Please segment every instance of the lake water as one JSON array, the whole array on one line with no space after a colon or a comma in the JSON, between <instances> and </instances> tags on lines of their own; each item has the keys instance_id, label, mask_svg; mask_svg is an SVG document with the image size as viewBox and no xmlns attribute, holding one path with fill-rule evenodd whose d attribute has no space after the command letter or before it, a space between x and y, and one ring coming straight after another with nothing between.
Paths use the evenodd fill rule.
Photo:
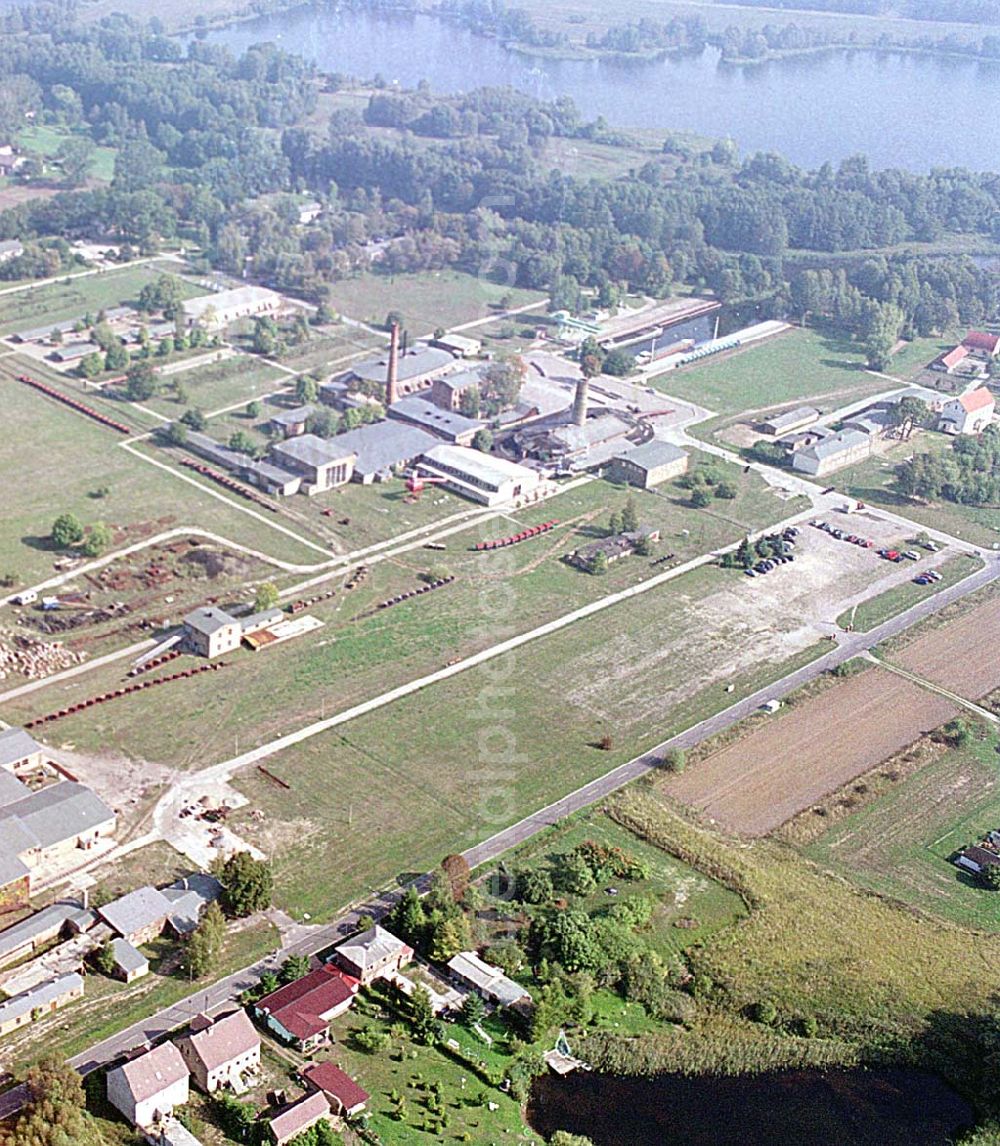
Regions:
<instances>
[{"instance_id":1,"label":"lake water","mask_svg":"<svg viewBox=\"0 0 1000 1146\"><path fill-rule=\"evenodd\" d=\"M215 31L207 36L239 53L254 43L270 40L317 63L322 70L369 79L377 74L411 88L425 78L436 92L456 93L482 86L512 85L545 100L569 95L587 119L602 115L611 124L734 138L744 155L760 150L779 151L800 166L811 167L863 152L875 167L899 166L923 172L937 165L1000 170L1000 156L988 126L1000 120L1000 64L942 57L845 51L773 61L747 68L722 64L715 48L694 56L653 62L538 59L507 50L501 44L426 15L387 18L361 13L300 8Z\"/></svg>"},{"instance_id":2,"label":"lake water","mask_svg":"<svg viewBox=\"0 0 1000 1146\"><path fill-rule=\"evenodd\" d=\"M973 1110L936 1075L905 1068L884 1068L870 1071L789 1071L765 1075L730 1078L663 1076L651 1079L625 1078L579 1073L561 1079L548 1074L535 1082L529 1106L529 1124L547 1139L559 1128L590 1137L596 1146L823 1146L944 1146L974 1123Z\"/></svg>"}]
</instances>

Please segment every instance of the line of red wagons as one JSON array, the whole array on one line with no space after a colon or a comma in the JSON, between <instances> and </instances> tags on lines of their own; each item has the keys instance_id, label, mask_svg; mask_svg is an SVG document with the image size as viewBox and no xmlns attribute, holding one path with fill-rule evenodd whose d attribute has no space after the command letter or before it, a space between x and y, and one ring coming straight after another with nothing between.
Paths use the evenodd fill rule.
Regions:
<instances>
[{"instance_id":1,"label":"line of red wagons","mask_svg":"<svg viewBox=\"0 0 1000 1146\"><path fill-rule=\"evenodd\" d=\"M557 519L526 529L520 533L504 538L479 542L473 547L476 552L490 551L514 545L541 535L550 531L560 523Z\"/></svg>"},{"instance_id":2,"label":"line of red wagons","mask_svg":"<svg viewBox=\"0 0 1000 1146\"><path fill-rule=\"evenodd\" d=\"M27 375L20 375L17 380L60 402L102 424L124 434L132 434L132 428L107 416L52 387Z\"/></svg>"},{"instance_id":3,"label":"line of red wagons","mask_svg":"<svg viewBox=\"0 0 1000 1146\"><path fill-rule=\"evenodd\" d=\"M186 669L171 675L143 681L97 696L37 718L26 723L23 727L30 729L74 714L94 706L132 694L151 687L195 676L208 671L216 671L226 666L226 662L220 661Z\"/></svg>"}]
</instances>

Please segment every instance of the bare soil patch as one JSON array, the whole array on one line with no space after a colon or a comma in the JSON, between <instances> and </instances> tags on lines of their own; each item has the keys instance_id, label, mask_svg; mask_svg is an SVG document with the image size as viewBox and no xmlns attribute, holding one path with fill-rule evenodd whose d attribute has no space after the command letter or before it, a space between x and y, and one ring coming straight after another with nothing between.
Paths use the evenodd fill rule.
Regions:
<instances>
[{"instance_id":1,"label":"bare soil patch","mask_svg":"<svg viewBox=\"0 0 1000 1146\"><path fill-rule=\"evenodd\" d=\"M901 666L959 694L975 700L1000 687L1000 601L990 600L963 616L944 626L927 633L913 642L895 659Z\"/></svg>"},{"instance_id":2,"label":"bare soil patch","mask_svg":"<svg viewBox=\"0 0 1000 1146\"><path fill-rule=\"evenodd\" d=\"M886 671L874 670L852 677L781 716L664 785L667 793L733 830L751 836L762 836L918 739L924 733L951 719L958 711L952 703Z\"/></svg>"}]
</instances>

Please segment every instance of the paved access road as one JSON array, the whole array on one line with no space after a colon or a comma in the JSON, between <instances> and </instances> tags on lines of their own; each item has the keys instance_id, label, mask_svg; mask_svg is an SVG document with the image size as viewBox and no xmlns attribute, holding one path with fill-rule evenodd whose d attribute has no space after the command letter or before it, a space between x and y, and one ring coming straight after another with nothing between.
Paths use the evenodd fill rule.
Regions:
<instances>
[{"instance_id":1,"label":"paved access road","mask_svg":"<svg viewBox=\"0 0 1000 1146\"><path fill-rule=\"evenodd\" d=\"M562 819L597 802L656 766L664 751L673 747L688 749L753 714L766 699L780 699L838 665L869 650L965 596L1000 578L1000 555L987 554L987 566L954 585L928 597L905 612L866 633L843 633L827 654L727 708L464 852L464 856L473 867L489 862ZM382 917L401 892L392 890L363 905L353 907L328 924L312 928L299 928L287 945L261 962L235 973L115 1035L69 1061L84 1074L102 1068L135 1047L156 1040L188 1022L196 1013L216 1010L228 1004L291 954L316 954L355 930L361 913ZM0 1119L17 1112L23 1096L22 1088L0 1095ZM418 887L425 888L430 877L419 879Z\"/></svg>"}]
</instances>

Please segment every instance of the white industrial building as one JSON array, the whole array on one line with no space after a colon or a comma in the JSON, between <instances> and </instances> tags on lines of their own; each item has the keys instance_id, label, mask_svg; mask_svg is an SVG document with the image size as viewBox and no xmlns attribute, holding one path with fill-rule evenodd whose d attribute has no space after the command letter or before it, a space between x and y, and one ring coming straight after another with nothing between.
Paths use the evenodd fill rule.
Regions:
<instances>
[{"instance_id":1,"label":"white industrial building","mask_svg":"<svg viewBox=\"0 0 1000 1146\"><path fill-rule=\"evenodd\" d=\"M418 464L421 473L427 477L443 479L441 483L455 492L488 506L494 506L523 499L536 500L548 493L538 472L513 462L469 448L442 444L424 452Z\"/></svg>"},{"instance_id":2,"label":"white industrial building","mask_svg":"<svg viewBox=\"0 0 1000 1146\"><path fill-rule=\"evenodd\" d=\"M279 314L286 304L284 298L279 294L266 288L255 286L245 286L187 300L183 304L184 321L187 326L198 324L211 331L221 330L239 319Z\"/></svg>"}]
</instances>

